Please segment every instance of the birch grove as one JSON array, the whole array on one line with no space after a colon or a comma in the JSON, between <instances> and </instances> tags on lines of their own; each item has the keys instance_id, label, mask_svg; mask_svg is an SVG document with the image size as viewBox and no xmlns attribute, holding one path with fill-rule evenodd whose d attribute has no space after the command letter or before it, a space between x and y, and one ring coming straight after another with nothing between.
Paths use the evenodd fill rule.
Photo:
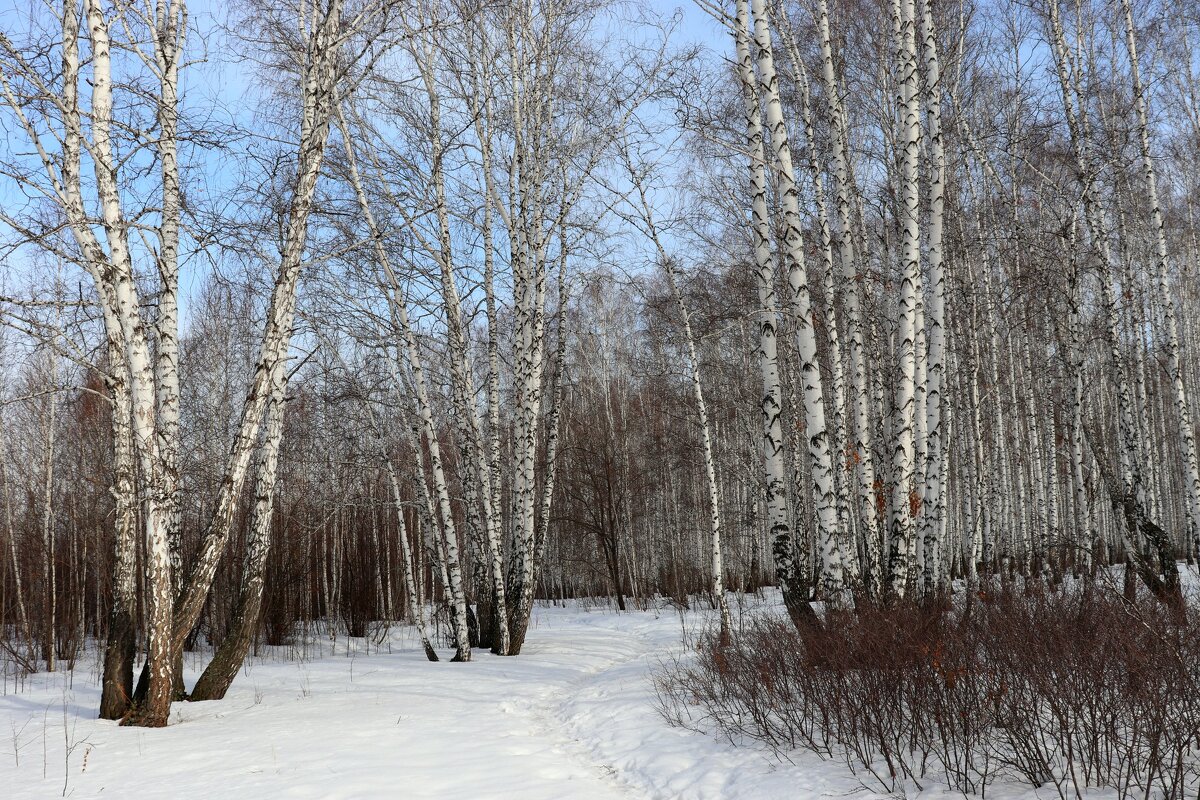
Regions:
<instances>
[{"instance_id":1,"label":"birch grove","mask_svg":"<svg viewBox=\"0 0 1200 800\"><path fill-rule=\"evenodd\" d=\"M738 640L737 594L774 586L798 635L828 634L843 613L947 604L1123 577L1127 597L1146 593L1181 620L1187 609L1184 574L1200 555L1200 467L1194 421L1200 354L1197 196L1200 88L1195 10L1127 0L992 2L978 8L930 0L695 0L681 16L615 2L486 3L481 0L255 0L224 27L180 1L60 0L0 24L0 237L5 269L0 294L0 602L5 676L71 669L91 646L100 654L102 718L166 726L173 701L222 699L260 649L319 639L383 641L389 626L410 624L425 659L461 663L519 655L536 636L536 605L606 597L623 612L661 601L712 608L721 642ZM199 681L184 685L183 653L198 654Z\"/></svg>"}]
</instances>

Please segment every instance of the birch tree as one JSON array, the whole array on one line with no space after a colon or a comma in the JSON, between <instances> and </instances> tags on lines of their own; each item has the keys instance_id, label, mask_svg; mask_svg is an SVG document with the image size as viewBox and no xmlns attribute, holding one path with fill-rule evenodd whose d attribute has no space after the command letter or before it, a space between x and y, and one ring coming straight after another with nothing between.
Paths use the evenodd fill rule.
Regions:
<instances>
[{"instance_id":1,"label":"birch tree","mask_svg":"<svg viewBox=\"0 0 1200 800\"><path fill-rule=\"evenodd\" d=\"M897 212L900 231L901 269L897 339L898 381L895 392L892 455L893 485L891 506L890 592L903 598L907 587L912 556L914 519L920 507L920 499L914 483L915 461L914 427L917 350L916 311L920 277L919 160L920 125L914 0L895 0L892 5L896 35L895 54L896 85L898 90L900 169L899 179L901 200Z\"/></svg>"},{"instance_id":2,"label":"birch tree","mask_svg":"<svg viewBox=\"0 0 1200 800\"><path fill-rule=\"evenodd\" d=\"M57 205L78 248L76 262L91 276L110 342L120 345L121 362L113 365L128 386L133 449L144 488L141 499L149 590L148 657L136 710L126 721L152 726L165 725L174 684L176 655L198 619L228 535L234 500L239 493L267 403L269 378L286 356L308 218L328 131L329 111L340 70L339 49L366 21L379 17L380 7L368 6L344 20L341 2L298 9L301 35L307 39L299 67L303 86L298 181L288 217L288 230L258 359L218 496L196 560L181 581L177 604L172 571L176 481L171 443L176 437L178 395L173 297L177 283L179 188L178 166L171 131L177 117L177 83L186 16L182 0L146 14L155 24L155 57L143 60L158 66L159 90L154 114L168 136L158 144L165 197L159 247L153 255L167 301L155 325L145 319L135 275L141 252L131 246L123 202L119 155L113 133L114 86L111 29L126 22L121 10L110 12L91 0L80 7L72 0L61 6L61 71L57 85L48 84L25 52L6 37L0 42L7 62L3 87L5 103L42 162L43 177L23 179ZM81 106L80 30L85 20L90 48L90 106ZM94 168L94 182L85 185L80 175L84 149ZM151 354L152 332L168 339L155 358ZM97 214L105 242L96 237L92 213ZM49 125L60 126L64 136L51 136ZM165 403L165 431L159 407Z\"/></svg>"},{"instance_id":3,"label":"birch tree","mask_svg":"<svg viewBox=\"0 0 1200 800\"><path fill-rule=\"evenodd\" d=\"M812 303L809 291L799 204L799 195L775 69L770 27L764 0L752 0L751 6L754 23L752 39L756 49L757 66L764 90L766 118L773 150L784 219L784 246L788 261L788 281L792 314L797 328L796 336L803 395L805 427L817 520L817 545L821 561L821 581L824 592L834 600L843 588L843 560L840 545L832 458L825 416L822 380L817 359Z\"/></svg>"},{"instance_id":4,"label":"birch tree","mask_svg":"<svg viewBox=\"0 0 1200 800\"><path fill-rule=\"evenodd\" d=\"M784 478L784 445L781 420L782 398L777 344L778 314L775 287L775 267L770 245L770 225L767 201L766 158L758 80L751 51L750 10L747 0L738 0L734 25L738 74L745 105L747 148L749 152L751 225L759 303L758 342L758 361L762 384L763 441L762 450L767 512L776 573L789 614L798 623L807 616L809 607L804 578L796 569Z\"/></svg>"},{"instance_id":5,"label":"birch tree","mask_svg":"<svg viewBox=\"0 0 1200 800\"><path fill-rule=\"evenodd\" d=\"M932 287L929 311L927 416L928 420L928 456L922 502L921 535L924 547L923 584L927 591L939 590L944 582L939 561L941 518L944 509L942 461L946 449L942 427L942 392L946 363L945 284L943 246L943 226L945 207L946 162L941 123L941 71L938 53L937 33L929 0L920 0L921 8L919 32L922 39L925 68L924 104L928 129L929 167L929 207L926 256Z\"/></svg>"},{"instance_id":6,"label":"birch tree","mask_svg":"<svg viewBox=\"0 0 1200 800\"><path fill-rule=\"evenodd\" d=\"M1137 137L1155 244L1156 281L1165 324L1168 375L1172 386L1178 420L1187 492L1187 516L1190 546L1200 552L1200 469L1188 395L1180 362L1180 346L1175 302L1169 281L1170 263L1165 228L1158 191L1157 171L1151 149L1146 94L1143 86L1137 44L1137 34L1130 0L1122 0L1125 37L1136 116Z\"/></svg>"}]
</instances>

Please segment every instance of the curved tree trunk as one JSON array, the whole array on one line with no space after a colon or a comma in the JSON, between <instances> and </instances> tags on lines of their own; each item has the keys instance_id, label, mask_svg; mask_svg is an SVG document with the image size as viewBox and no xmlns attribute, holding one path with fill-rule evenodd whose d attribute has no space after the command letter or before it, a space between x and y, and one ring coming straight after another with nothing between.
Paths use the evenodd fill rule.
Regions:
<instances>
[{"instance_id":1,"label":"curved tree trunk","mask_svg":"<svg viewBox=\"0 0 1200 800\"><path fill-rule=\"evenodd\" d=\"M243 664L259 627L267 561L269 554L279 451L282 437L286 386L285 362L280 361L274 370L263 443L260 448L241 588L229 631L192 690L189 698L194 701L215 700L223 698Z\"/></svg>"}]
</instances>

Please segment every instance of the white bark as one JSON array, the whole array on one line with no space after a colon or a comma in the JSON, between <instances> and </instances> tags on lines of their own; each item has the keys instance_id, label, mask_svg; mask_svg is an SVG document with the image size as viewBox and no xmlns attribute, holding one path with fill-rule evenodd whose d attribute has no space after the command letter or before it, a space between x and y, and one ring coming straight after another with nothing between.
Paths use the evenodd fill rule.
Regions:
<instances>
[{"instance_id":1,"label":"white bark","mask_svg":"<svg viewBox=\"0 0 1200 800\"><path fill-rule=\"evenodd\" d=\"M823 316L828 345L832 387L833 468L835 483L838 523L844 567L849 582L856 583L862 575L849 514L849 473L853 471L853 455L848 440L847 423L846 384L836 308L835 261L829 210L817 155L816 132L812 115L809 79L794 38L785 32L783 39L796 73L795 78L800 91L800 110L807 143L807 164L814 194L822 258L821 278L826 301Z\"/></svg>"},{"instance_id":2,"label":"white bark","mask_svg":"<svg viewBox=\"0 0 1200 800\"><path fill-rule=\"evenodd\" d=\"M302 102L297 177L288 211L285 238L255 367L209 523L205 531L195 560L183 584L173 626L175 643L180 647L198 620L230 532L235 503L245 479L269 397L270 378L278 362L286 358L292 331L298 285L309 220L337 96L336 79L340 47L353 30L342 18L343 0L331 0L311 22L302 74Z\"/></svg>"},{"instance_id":3,"label":"white bark","mask_svg":"<svg viewBox=\"0 0 1200 800\"><path fill-rule=\"evenodd\" d=\"M894 485L892 495L891 526L890 592L896 596L903 596L908 582L914 522L920 503L914 480L914 440L915 390L917 353L916 306L920 280L920 248L918 167L920 128L915 24L913 0L894 0L893 13L898 27L895 64L897 75L901 158L899 222L902 272L899 298L898 357L898 382L895 388L892 468Z\"/></svg>"},{"instance_id":4,"label":"white bark","mask_svg":"<svg viewBox=\"0 0 1200 800\"><path fill-rule=\"evenodd\" d=\"M113 108L110 44L108 22L98 0L85 0L85 15L92 46L92 157L95 167L95 180L112 272L111 287L121 328L130 381L131 414L134 446L147 491L144 503L146 568L149 595L148 642L149 690L144 707L138 711L142 722L149 725L165 725L173 685L174 647L170 632L173 609L173 593L168 525L164 508L156 432L156 395L153 366L141 313L118 190L117 162L110 139Z\"/></svg>"},{"instance_id":5,"label":"white bark","mask_svg":"<svg viewBox=\"0 0 1200 800\"><path fill-rule=\"evenodd\" d=\"M18 609L18 618L25 645L28 649L27 659L31 667L36 656L33 649L34 641L26 606L24 590L22 585L18 543L13 523L13 501L9 468L10 460L7 442L7 423L0 417L0 477L3 481L3 497L5 505L5 526L14 578L14 586Z\"/></svg>"},{"instance_id":6,"label":"white bark","mask_svg":"<svg viewBox=\"0 0 1200 800\"><path fill-rule=\"evenodd\" d=\"M565 231L561 235L561 255L559 269L558 294L559 304L557 326L558 335L556 350L551 407L548 415L545 451L546 465L539 516L535 555L535 583L542 567L549 530L551 511L558 471L558 446L560 435L560 421L565 399L566 362L567 350L567 316L568 302L566 276L567 269Z\"/></svg>"},{"instance_id":7,"label":"white bark","mask_svg":"<svg viewBox=\"0 0 1200 800\"><path fill-rule=\"evenodd\" d=\"M1106 332L1117 392L1119 482L1114 490L1121 494L1113 499L1123 506L1126 525L1118 524L1127 554L1148 584L1157 591L1177 591L1178 579L1170 543L1160 536L1151 536L1165 571L1165 585L1155 577L1143 558L1138 537L1149 530L1144 524L1144 494L1136 423L1133 413L1133 402L1121 352L1120 323L1115 280L1119 267L1115 262L1096 188L1096 169L1091 153L1088 118L1081 104L1076 65L1068 48L1060 17L1059 0L1049 0L1051 42L1067 125L1073 152L1077 178L1081 184L1084 216L1091 246L1099 254L1101 299L1106 321Z\"/></svg>"},{"instance_id":8,"label":"white bark","mask_svg":"<svg viewBox=\"0 0 1200 800\"><path fill-rule=\"evenodd\" d=\"M165 521L172 562L173 589L178 593L181 574L181 513L179 493L179 429L180 411L178 302L180 229L182 206L177 143L179 70L187 25L185 0L159 0L154 7L154 19L148 20L159 87L156 109L159 128L157 142L160 165L162 201L161 217L158 229L159 247L156 260L159 276L158 309L154 328L155 344L156 421Z\"/></svg>"},{"instance_id":9,"label":"white bark","mask_svg":"<svg viewBox=\"0 0 1200 800\"><path fill-rule=\"evenodd\" d=\"M479 147L480 167L483 183L483 202L481 226L484 267L485 308L488 328L486 396L487 402L487 465L490 475L490 496L484 500L490 504L488 520L493 529L488 530L489 542L493 556L492 568L494 575L499 574L499 584L493 588L498 597L506 588L502 568L500 545L502 514L502 470L501 463L499 318L496 295L494 225L495 193L491 138L492 134L492 85L491 54L485 29L481 25L480 50L474 52L474 63L481 73L473 84L470 98L472 115ZM553 454L557 439L557 410L562 405L556 393L553 417L555 423L551 427L547 444L549 457L546 493L552 495L555 465ZM499 653L507 653L510 645L506 604L495 604L495 624L502 637L494 649ZM543 527L548 526L549 504L546 500Z\"/></svg>"},{"instance_id":10,"label":"white bark","mask_svg":"<svg viewBox=\"0 0 1200 800\"><path fill-rule=\"evenodd\" d=\"M56 623L57 619L57 601L56 538L54 534L54 505L55 457L57 425L58 398L54 390L57 379L57 359L52 356L48 380L51 392L43 398L44 407L41 414L42 422L42 437L44 445L41 534L43 551L44 625L43 655L48 673L56 670L57 653Z\"/></svg>"},{"instance_id":11,"label":"white bark","mask_svg":"<svg viewBox=\"0 0 1200 800\"><path fill-rule=\"evenodd\" d=\"M756 49L756 60L765 95L765 115L772 147L784 216L784 245L788 261L789 304L797 329L796 334L805 422L805 428L817 522L817 547L821 563L821 586L832 601L844 588L843 562L838 527L836 493L824 406L822 380L817 360L816 341L805 259L799 196L774 62L769 24L764 0L750 0L754 25L752 39Z\"/></svg>"},{"instance_id":12,"label":"white bark","mask_svg":"<svg viewBox=\"0 0 1200 800\"><path fill-rule=\"evenodd\" d=\"M931 289L928 311L928 363L926 409L927 417L927 462L922 504L921 535L927 557L924 566L924 583L927 590L940 590L946 577L939 573L940 561L930 555L940 551L939 532L944 524L943 451L946 447L942 429L942 398L946 369L945 272L943 250L946 163L941 126L941 82L936 29L934 25L930 0L919 0L921 4L920 33L924 42L926 119L928 128L929 166L929 212L927 234L927 259Z\"/></svg>"},{"instance_id":13,"label":"white bark","mask_svg":"<svg viewBox=\"0 0 1200 800\"><path fill-rule=\"evenodd\" d=\"M430 468L437 502L440 551L446 555L443 560L452 609L451 620L454 631L457 661L470 661L471 653L467 624L467 608L458 548L458 539L433 411L416 336L409 319L405 298L368 201L357 165L349 129L339 111L338 123L343 135L349 176L364 220L374 243L374 255L389 287L387 298L394 317L399 324L402 346L412 379L421 433L429 452Z\"/></svg>"},{"instance_id":14,"label":"white bark","mask_svg":"<svg viewBox=\"0 0 1200 800\"><path fill-rule=\"evenodd\" d=\"M751 227L759 302L759 343L758 362L762 385L761 413L763 417L762 454L765 483L765 502L777 578L790 614L797 620L807 607L808 595L801 589L801 576L797 574L787 503L783 450L784 444L781 420L782 398L777 349L778 314L775 287L775 269L770 247L770 224L767 204L766 163L758 88L750 47L749 9L747 0L738 0L735 33L737 52L737 67L745 102L750 175Z\"/></svg>"},{"instance_id":15,"label":"white bark","mask_svg":"<svg viewBox=\"0 0 1200 800\"><path fill-rule=\"evenodd\" d=\"M1180 358L1180 340L1176 315L1176 302L1171 291L1169 279L1170 265L1165 228L1157 186L1157 174L1150 144L1147 104L1141 78L1131 0L1122 0L1122 6L1134 101L1137 117L1138 140L1147 195L1150 206L1152 226L1155 234L1155 261L1157 285L1165 324L1168 376L1171 381L1179 424L1179 434L1184 460L1188 531L1191 548L1200 550L1200 467L1189 401Z\"/></svg>"},{"instance_id":16,"label":"white bark","mask_svg":"<svg viewBox=\"0 0 1200 800\"><path fill-rule=\"evenodd\" d=\"M827 115L830 123L832 164L837 222L837 244L843 284L842 294L848 327L848 348L851 365L855 422L855 444L853 456L858 483L858 507L865 523L866 557L865 573L867 593L872 597L879 597L882 589L883 564L872 437L871 398L867 378L867 366L861 306L861 274L856 254L851 197L857 192L852 183L847 153L848 124L835 71L826 0L817 0L818 37L822 63L822 76Z\"/></svg>"},{"instance_id":17,"label":"white bark","mask_svg":"<svg viewBox=\"0 0 1200 800\"><path fill-rule=\"evenodd\" d=\"M644 186L636 169L631 164L630 171L640 206L639 210L650 238L653 243L682 323L689 373L701 435L709 503L711 589L720 613L720 634L723 640L731 636L732 620L728 599L725 595L719 493L715 463L712 432L703 390L700 365L691 324L691 316L679 287L674 263L661 241Z\"/></svg>"},{"instance_id":18,"label":"white bark","mask_svg":"<svg viewBox=\"0 0 1200 800\"><path fill-rule=\"evenodd\" d=\"M412 550L404 520L405 511L395 468L390 458L385 455L385 462L398 520L398 533L403 563L403 576L407 599L419 638L428 660L437 661L437 656L430 642L424 616L424 611L419 596L417 580L414 574Z\"/></svg>"}]
</instances>

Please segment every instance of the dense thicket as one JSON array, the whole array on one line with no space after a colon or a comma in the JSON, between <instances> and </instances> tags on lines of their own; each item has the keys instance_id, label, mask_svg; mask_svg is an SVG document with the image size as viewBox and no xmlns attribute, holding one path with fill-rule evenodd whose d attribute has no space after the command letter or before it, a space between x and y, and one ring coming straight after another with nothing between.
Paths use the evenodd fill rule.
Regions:
<instances>
[{"instance_id":1,"label":"dense thicket","mask_svg":"<svg viewBox=\"0 0 1200 800\"><path fill-rule=\"evenodd\" d=\"M783 754L806 751L847 764L867 788L891 793L937 781L962 794L985 796L991 785L1008 780L1069 798L1089 787L1110 787L1118 798L1192 796L1200 782L1193 746L1200 729L1200 709L1196 704L1198 639L1194 607L1184 616L1173 615L1153 599L1124 600L1112 585L1080 591L1078 584L1062 593L980 593L955 608L906 602L857 614L832 613L825 628L799 631L781 620L764 616L749 617L730 646L713 633L699 639L696 660L676 664L657 678L662 712L676 725L704 731L717 730L736 742L757 741Z\"/></svg>"}]
</instances>

